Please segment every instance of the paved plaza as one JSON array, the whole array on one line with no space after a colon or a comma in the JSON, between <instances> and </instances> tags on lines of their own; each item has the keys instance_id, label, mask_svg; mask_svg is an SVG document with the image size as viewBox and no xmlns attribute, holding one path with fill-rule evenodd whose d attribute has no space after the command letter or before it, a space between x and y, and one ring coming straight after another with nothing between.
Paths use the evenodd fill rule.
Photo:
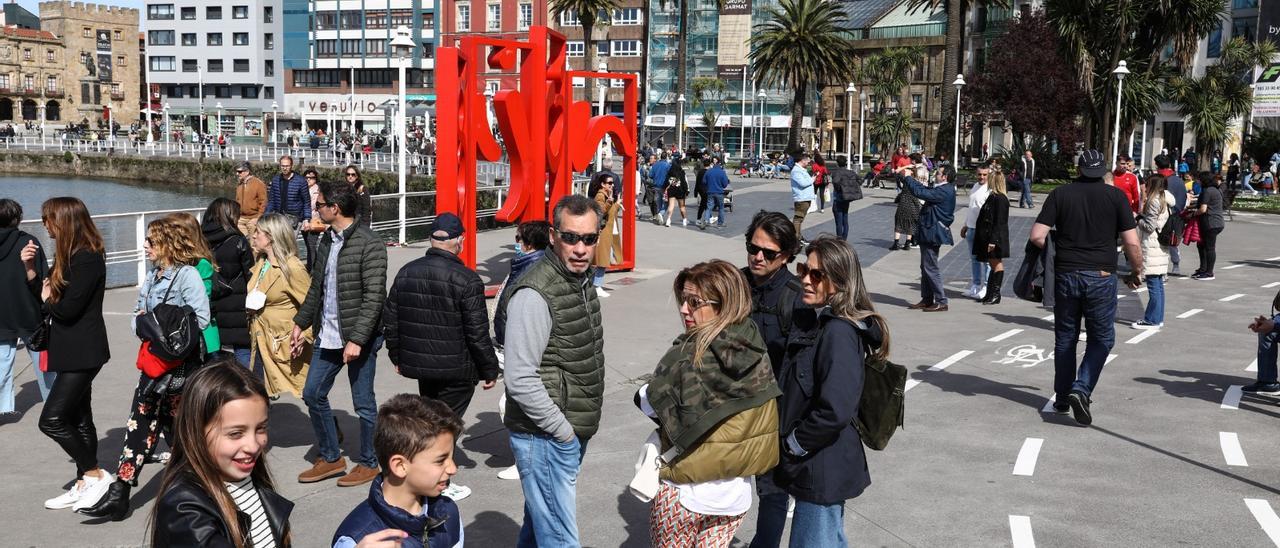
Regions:
<instances>
[{"instance_id":1,"label":"paved plaza","mask_svg":"<svg viewBox=\"0 0 1280 548\"><path fill-rule=\"evenodd\" d=\"M1115 347L1094 396L1094 426L1081 428L1069 417L1043 412L1052 394L1052 314L1035 304L1015 299L1007 286L1004 304L985 307L961 297L969 272L966 248L945 248L942 264L952 298L950 313L928 314L905 309L919 299L917 251L888 251L894 211L889 190L871 190L850 214L851 236L878 309L889 318L894 360L911 370L905 427L884 452L868 452L872 487L846 505L846 531L853 546L1266 546L1280 543L1280 452L1275 451L1280 400L1240 395L1239 386L1252 382L1256 337L1246 327L1252 318L1267 313L1280 281L1279 217L1237 213L1220 238L1217 281L1201 282L1178 277L1167 283L1167 323L1161 331L1132 331L1127 323L1140 317L1146 294L1122 289ZM648 546L648 508L626 492L639 446L654 425L632 405L632 395L681 329L670 284L679 268L714 257L744 264L743 231L756 209L792 210L787 181L735 181L734 208L723 231L638 224L638 270L607 276L613 294L603 302L608 387L600 432L590 442L578 484L578 519L584 546ZM41 502L63 491L75 467L36 427L41 404L29 365L20 362L18 407L26 416L0 425L0 521L4 546L135 546L145 544L144 530L159 483L160 466L145 468L129 520L94 524L69 511L45 511ZM513 546L523 514L520 484L495 477L514 461L497 410L500 387L476 393L457 458L461 471L455 479L475 492L460 504L469 546ZM272 406L270 465L280 492L296 504L291 520L296 546L326 546L338 522L367 494L367 487L339 488L332 481L303 485L294 480L314 456L310 424L303 403L287 395ZM113 357L95 383L94 408L100 439L99 462L114 472L127 408L137 376L133 361L137 343L127 327L136 289L109 290L106 305ZM505 275L513 229L480 234L480 273L495 283ZM396 375L382 352L376 387L380 402L417 384ZM1019 254L1007 263L1014 272L1036 210L1011 210L1011 237ZM344 432L358 432L346 383L337 382L331 400ZM425 252L423 244L390 250L393 271ZM810 215L805 235L834 230L830 209ZM755 531L754 507L737 536L743 547ZM1195 248L1183 248L1183 272L1196 269ZM348 436L344 450L356 451L356 436ZM958 239L962 205L953 232Z\"/></svg>"}]
</instances>

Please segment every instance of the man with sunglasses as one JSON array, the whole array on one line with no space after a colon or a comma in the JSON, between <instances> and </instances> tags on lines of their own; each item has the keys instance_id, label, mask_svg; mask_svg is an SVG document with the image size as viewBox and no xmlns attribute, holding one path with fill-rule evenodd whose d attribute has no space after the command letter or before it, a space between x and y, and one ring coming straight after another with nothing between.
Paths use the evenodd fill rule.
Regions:
<instances>
[{"instance_id":1,"label":"man with sunglasses","mask_svg":"<svg viewBox=\"0 0 1280 548\"><path fill-rule=\"evenodd\" d=\"M583 195L570 195L561 199L554 208L550 251L516 281L506 309L505 370L507 399L504 424L508 429L525 499L525 513L517 547L580 546L576 518L576 491L574 487L588 440L598 429L604 390L604 337L599 298L590 283L602 212L597 203Z\"/></svg>"},{"instance_id":2,"label":"man with sunglasses","mask_svg":"<svg viewBox=\"0 0 1280 548\"><path fill-rule=\"evenodd\" d=\"M278 166L280 171L272 180L269 187L268 199L265 213L282 213L290 216L296 228L300 222L311 218L311 202L310 195L306 182L303 177L293 171L294 163L292 156L284 155L279 158Z\"/></svg>"},{"instance_id":3,"label":"man with sunglasses","mask_svg":"<svg viewBox=\"0 0 1280 548\"><path fill-rule=\"evenodd\" d=\"M235 171L238 181L235 192L236 200L240 207L240 216L237 222L237 228L247 237L252 237L258 219L262 214L268 196L267 189L264 183L250 172L251 166L250 162L244 161L237 165Z\"/></svg>"},{"instance_id":4,"label":"man with sunglasses","mask_svg":"<svg viewBox=\"0 0 1280 548\"><path fill-rule=\"evenodd\" d=\"M747 258L747 266L741 270L751 286L753 304L751 317L757 325L766 344L770 358L774 364L780 364L786 348L787 337L796 322L813 316L812 311L803 305L803 288L800 282L785 266L792 261L800 246L794 224L784 213L761 211L755 215L745 235Z\"/></svg>"}]
</instances>

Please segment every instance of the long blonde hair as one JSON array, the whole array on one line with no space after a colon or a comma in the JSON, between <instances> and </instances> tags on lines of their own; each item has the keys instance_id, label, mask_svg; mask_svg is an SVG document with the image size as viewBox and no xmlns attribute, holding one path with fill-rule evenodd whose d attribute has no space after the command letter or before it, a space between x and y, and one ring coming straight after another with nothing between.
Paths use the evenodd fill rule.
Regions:
<instances>
[{"instance_id":1,"label":"long blonde hair","mask_svg":"<svg viewBox=\"0 0 1280 548\"><path fill-rule=\"evenodd\" d=\"M885 318L876 312L868 291L865 285L859 260L855 250L844 241L830 235L822 235L810 243L806 249L806 254L816 254L822 269L834 287L834 293L829 297L828 304L834 314L852 322L874 322L882 333L882 343L871 354L877 359L887 359L890 352L890 332Z\"/></svg>"},{"instance_id":2,"label":"long blonde hair","mask_svg":"<svg viewBox=\"0 0 1280 548\"><path fill-rule=\"evenodd\" d=\"M694 365L701 365L703 356L709 348L713 340L728 326L749 318L752 306L750 290L746 280L741 272L730 263L719 259L697 264L682 270L676 277L673 284L673 292L677 299L681 299L685 284L695 286L702 298L717 303L707 305L715 308L717 314L711 321L699 324L690 329L694 344Z\"/></svg>"},{"instance_id":3,"label":"long blonde hair","mask_svg":"<svg viewBox=\"0 0 1280 548\"><path fill-rule=\"evenodd\" d=\"M156 256L155 264L161 270L181 265L196 266L202 258L206 260L216 269L216 264L194 216L187 213L172 213L151 222L148 226L147 237Z\"/></svg>"},{"instance_id":4,"label":"long blonde hair","mask_svg":"<svg viewBox=\"0 0 1280 548\"><path fill-rule=\"evenodd\" d=\"M1003 195L1007 193L1007 184L1006 177L1002 171L998 169L993 169L989 174L987 185L990 192Z\"/></svg>"},{"instance_id":5,"label":"long blonde hair","mask_svg":"<svg viewBox=\"0 0 1280 548\"><path fill-rule=\"evenodd\" d=\"M274 256L283 276L287 280L290 276L289 257L297 257L298 250L292 225L284 215L277 213L271 213L262 216L257 222L257 230L266 234L271 241L271 252ZM266 254L261 252L257 253L258 259L266 259Z\"/></svg>"}]
</instances>

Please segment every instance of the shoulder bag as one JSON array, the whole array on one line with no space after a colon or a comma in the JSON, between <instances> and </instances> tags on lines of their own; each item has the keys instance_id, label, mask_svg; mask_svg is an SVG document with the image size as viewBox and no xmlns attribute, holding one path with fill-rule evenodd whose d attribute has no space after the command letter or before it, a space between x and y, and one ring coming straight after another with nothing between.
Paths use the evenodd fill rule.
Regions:
<instances>
[{"instance_id":1,"label":"shoulder bag","mask_svg":"<svg viewBox=\"0 0 1280 548\"><path fill-rule=\"evenodd\" d=\"M168 297L176 280L176 276L167 288L161 303L138 317L136 322L139 337L150 344L148 349L150 353L164 360L182 360L202 352L203 338L194 309L188 305L179 306L167 303Z\"/></svg>"}]
</instances>

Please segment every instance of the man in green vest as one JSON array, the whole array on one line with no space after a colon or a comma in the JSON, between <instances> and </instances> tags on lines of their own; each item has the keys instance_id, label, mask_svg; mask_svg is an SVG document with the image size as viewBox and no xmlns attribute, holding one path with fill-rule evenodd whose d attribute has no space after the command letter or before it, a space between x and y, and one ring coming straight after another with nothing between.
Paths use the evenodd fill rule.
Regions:
<instances>
[{"instance_id":1,"label":"man in green vest","mask_svg":"<svg viewBox=\"0 0 1280 548\"><path fill-rule=\"evenodd\" d=\"M517 546L533 548L539 546L574 547L580 546L576 521L576 480L588 440L598 429L604 390L604 340L599 301L590 280L600 228L601 210L596 202L579 194L563 197L554 207L550 250L519 279L507 304L505 367L507 397L505 419L525 498L525 514Z\"/></svg>"}]
</instances>

